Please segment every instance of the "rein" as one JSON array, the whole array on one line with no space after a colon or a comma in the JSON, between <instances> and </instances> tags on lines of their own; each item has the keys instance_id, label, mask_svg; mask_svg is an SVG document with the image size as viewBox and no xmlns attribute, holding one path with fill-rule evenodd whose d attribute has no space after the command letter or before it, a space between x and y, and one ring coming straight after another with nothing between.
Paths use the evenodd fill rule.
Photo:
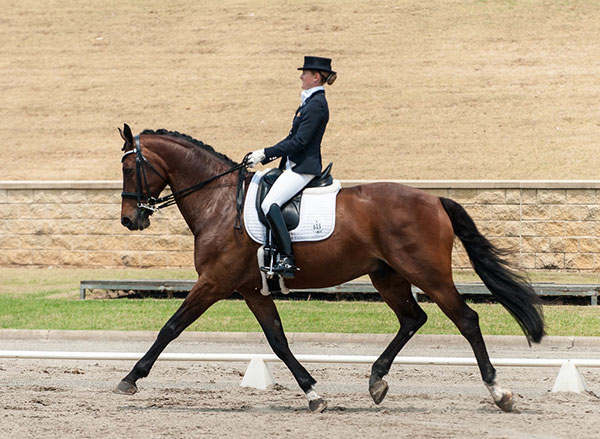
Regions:
<instances>
[{"instance_id":1,"label":"rein","mask_svg":"<svg viewBox=\"0 0 600 439\"><path fill-rule=\"evenodd\" d=\"M121 162L130 154L136 154L136 192L122 192L121 197L128 199L136 199L138 209L145 210L151 215L155 212L163 208L176 204L178 200L197 191L205 186L218 179L239 170L236 193L236 222L234 226L235 230L241 230L241 217L244 201L244 182L246 174L247 160L250 154L246 155L241 163L234 166L226 171L194 185L172 193L163 197L152 197L148 182L144 163L167 184L169 183L143 155L141 149L139 135L135 137L135 148L124 153L122 157Z\"/></svg>"}]
</instances>

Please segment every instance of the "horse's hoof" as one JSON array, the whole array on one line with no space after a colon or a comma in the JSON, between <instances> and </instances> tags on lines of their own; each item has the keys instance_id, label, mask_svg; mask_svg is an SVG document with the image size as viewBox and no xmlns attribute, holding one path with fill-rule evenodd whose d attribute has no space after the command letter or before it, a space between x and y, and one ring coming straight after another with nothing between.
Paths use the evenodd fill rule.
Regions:
<instances>
[{"instance_id":1,"label":"horse's hoof","mask_svg":"<svg viewBox=\"0 0 600 439\"><path fill-rule=\"evenodd\" d=\"M370 394L373 400L376 404L380 404L385 397L387 393L389 388L388 383L384 380L380 379L371 385L369 389Z\"/></svg>"},{"instance_id":2,"label":"horse's hoof","mask_svg":"<svg viewBox=\"0 0 600 439\"><path fill-rule=\"evenodd\" d=\"M505 412L509 412L513 411L514 406L514 402L512 392L508 391L508 392L504 393L502 397L499 401L496 401L497 406L502 410Z\"/></svg>"},{"instance_id":3,"label":"horse's hoof","mask_svg":"<svg viewBox=\"0 0 600 439\"><path fill-rule=\"evenodd\" d=\"M138 389L137 389L136 385L123 380L118 384L118 386L113 389L113 393L119 394L132 395L136 393Z\"/></svg>"},{"instance_id":4,"label":"horse's hoof","mask_svg":"<svg viewBox=\"0 0 600 439\"><path fill-rule=\"evenodd\" d=\"M320 398L310 401L309 401L309 408L311 412L321 413L322 412L326 409L327 405L327 401L321 398Z\"/></svg>"}]
</instances>

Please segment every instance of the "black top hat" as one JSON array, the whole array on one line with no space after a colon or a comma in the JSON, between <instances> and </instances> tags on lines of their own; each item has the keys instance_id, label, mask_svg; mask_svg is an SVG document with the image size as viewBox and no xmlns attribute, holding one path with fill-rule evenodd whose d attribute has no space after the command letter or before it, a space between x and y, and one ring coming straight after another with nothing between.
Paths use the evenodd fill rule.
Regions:
<instances>
[{"instance_id":1,"label":"black top hat","mask_svg":"<svg viewBox=\"0 0 600 439\"><path fill-rule=\"evenodd\" d=\"M335 74L336 72L331 69L331 59L327 58L310 56L304 56L304 65L297 70L312 70L325 72Z\"/></svg>"}]
</instances>

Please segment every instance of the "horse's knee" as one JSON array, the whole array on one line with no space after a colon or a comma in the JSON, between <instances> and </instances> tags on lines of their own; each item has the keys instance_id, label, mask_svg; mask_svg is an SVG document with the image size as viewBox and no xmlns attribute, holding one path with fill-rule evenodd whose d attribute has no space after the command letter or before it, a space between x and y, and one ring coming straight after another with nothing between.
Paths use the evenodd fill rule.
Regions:
<instances>
[{"instance_id":1,"label":"horse's knee","mask_svg":"<svg viewBox=\"0 0 600 439\"><path fill-rule=\"evenodd\" d=\"M419 308L414 315L406 316L400 316L399 321L401 327L401 331L406 331L408 334L408 336L412 336L420 328L427 322L428 317L426 313L420 308Z\"/></svg>"},{"instance_id":2,"label":"horse's knee","mask_svg":"<svg viewBox=\"0 0 600 439\"><path fill-rule=\"evenodd\" d=\"M172 340L176 338L182 332L178 328L176 324L170 320L160 330L158 335L158 339L163 340Z\"/></svg>"}]
</instances>

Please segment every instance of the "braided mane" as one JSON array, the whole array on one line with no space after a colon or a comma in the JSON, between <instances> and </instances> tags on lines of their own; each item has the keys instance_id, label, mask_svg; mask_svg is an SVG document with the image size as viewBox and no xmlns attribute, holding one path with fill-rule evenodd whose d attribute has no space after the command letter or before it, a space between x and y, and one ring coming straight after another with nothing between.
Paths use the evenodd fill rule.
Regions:
<instances>
[{"instance_id":1,"label":"braided mane","mask_svg":"<svg viewBox=\"0 0 600 439\"><path fill-rule=\"evenodd\" d=\"M153 130L146 129L139 134L144 135L148 134L153 135L163 135L172 137L182 139L208 152L229 164L234 167L237 163L232 160L225 155L216 151L213 147L201 141L195 139L188 135L180 133L176 131L170 131L165 129Z\"/></svg>"}]
</instances>

